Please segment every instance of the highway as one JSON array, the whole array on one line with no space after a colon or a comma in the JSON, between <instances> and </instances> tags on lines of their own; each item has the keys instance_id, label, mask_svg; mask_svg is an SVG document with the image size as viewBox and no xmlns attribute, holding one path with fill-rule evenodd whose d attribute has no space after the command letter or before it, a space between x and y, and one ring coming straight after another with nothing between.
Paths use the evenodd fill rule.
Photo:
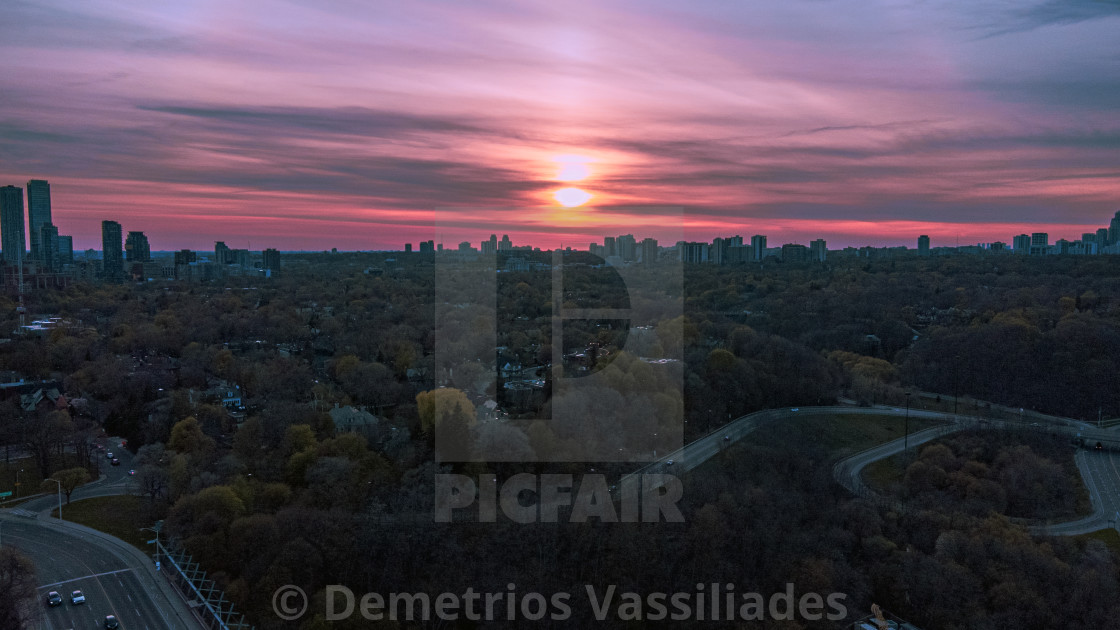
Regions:
<instances>
[{"instance_id":1,"label":"highway","mask_svg":"<svg viewBox=\"0 0 1120 630\"><path fill-rule=\"evenodd\" d=\"M834 466L833 475L839 484L857 495L875 498L876 494L862 482L861 470L873 462L902 452L906 446L913 447L964 428L1035 430L1082 438L1090 448L1100 441L1104 450L1079 450L1076 460L1090 493L1094 509L1092 516L1073 521L1030 526L1032 533L1044 535L1075 535L1112 527L1120 528L1120 451L1120 433L1111 429L1100 429L1083 421L1031 412L1023 412L1021 421L998 420L952 413L910 409L910 417L944 421L945 425L931 428L882 444L839 461ZM866 407L828 406L763 410L744 416L625 476L620 481L620 496L639 495L642 482L641 475L658 473L679 475L695 468L766 423L793 419L799 415L820 414L901 415L902 409L884 406Z\"/></svg>"},{"instance_id":2,"label":"highway","mask_svg":"<svg viewBox=\"0 0 1120 630\"><path fill-rule=\"evenodd\" d=\"M43 613L38 627L46 630L99 627L108 613L116 615L124 628L157 630L176 627L190 627L172 622L162 598L153 598L142 581L148 577L144 571L88 536L49 528L34 520L3 517L2 544L15 547L32 559L36 567L39 582L38 595L44 603L48 591L58 591L65 599L64 605L49 608L43 603ZM71 605L69 597L72 590L81 590L87 599L85 604Z\"/></svg>"},{"instance_id":3,"label":"highway","mask_svg":"<svg viewBox=\"0 0 1120 630\"><path fill-rule=\"evenodd\" d=\"M867 497L871 491L864 483L862 479L862 469L874 462L900 453L908 447L913 448L953 432L960 429L960 425L945 425L929 428L912 434L907 438L902 438L891 441L861 452L837 462L834 467L833 474L838 483L854 494Z\"/></svg>"},{"instance_id":4,"label":"highway","mask_svg":"<svg viewBox=\"0 0 1120 630\"><path fill-rule=\"evenodd\" d=\"M837 414L879 416L902 416L903 410L890 407L821 406L817 407L783 408L759 411L739 418L639 469L623 477L619 484L624 493L638 492L641 482L641 475L658 473L679 475L700 465L724 449L748 435L764 424L792 419L802 415ZM922 418L952 422L961 416L939 412L909 409L910 418Z\"/></svg>"},{"instance_id":5,"label":"highway","mask_svg":"<svg viewBox=\"0 0 1120 630\"><path fill-rule=\"evenodd\" d=\"M1030 525L1028 530L1037 535L1079 535L1111 527L1120 529L1120 451L1079 449L1075 455L1075 460L1089 493L1094 513L1081 519L1052 523ZM1053 425L980 420L973 418L961 418L957 424L936 427L911 435L908 443L912 447L969 426L993 429L1023 428L1061 433L1071 436L1090 436L1089 444L1093 444L1099 432L1109 431L1096 429L1086 430L1083 424L1075 421ZM862 478L862 470L871 463L901 453L904 447L904 439L896 439L841 460L834 465L833 475L837 482L854 494L871 498L884 499L865 484Z\"/></svg>"},{"instance_id":6,"label":"highway","mask_svg":"<svg viewBox=\"0 0 1120 630\"><path fill-rule=\"evenodd\" d=\"M1038 533L1050 535L1079 535L1111 527L1120 529L1120 453L1111 451L1081 450L1076 454L1076 462L1089 491L1094 509L1094 513L1082 519L1040 526L1033 528Z\"/></svg>"},{"instance_id":7,"label":"highway","mask_svg":"<svg viewBox=\"0 0 1120 630\"><path fill-rule=\"evenodd\" d=\"M0 544L16 547L31 559L37 570L42 611L37 630L67 630L71 628L102 628L104 617L109 614L116 614L124 630L197 630L204 627L147 554L116 538L80 525L59 520L49 514L58 507L57 492L49 492L12 509L0 510ZM132 455L119 447L119 440L113 440L111 449L121 460L121 467L103 465L104 477L74 491L71 500L126 494L132 481L127 472L132 462ZM64 596L64 605L51 608L45 605L46 593L56 591ZM71 605L69 597L72 590L81 590L86 597L86 604ZM65 497L62 516L66 516Z\"/></svg>"}]
</instances>

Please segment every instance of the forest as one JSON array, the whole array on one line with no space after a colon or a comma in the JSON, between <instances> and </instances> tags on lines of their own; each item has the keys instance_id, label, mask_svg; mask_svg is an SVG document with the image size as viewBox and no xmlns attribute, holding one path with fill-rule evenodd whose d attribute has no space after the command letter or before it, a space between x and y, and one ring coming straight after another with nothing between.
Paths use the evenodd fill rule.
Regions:
<instances>
[{"instance_id":1,"label":"forest","mask_svg":"<svg viewBox=\"0 0 1120 630\"><path fill-rule=\"evenodd\" d=\"M23 446L49 471L61 452L81 454L101 431L125 438L138 455L136 485L154 519L200 562L259 628L285 627L271 613L270 594L284 583L320 593L326 584L345 584L356 592L502 590L509 581L540 592L579 591L584 583L617 584L620 590L694 590L697 582L725 581L767 594L795 581L799 589L847 593L852 615L878 603L924 627L1054 628L1066 623L1102 627L1119 613L1117 557L1098 541L1032 538L1019 520L1077 511L1079 481L1055 453L1068 445L1023 444L1021 451L1002 451L975 435L925 449L900 487L911 507L900 513L847 495L829 476L836 452L795 427L762 431L685 478L685 523L609 524L432 523L432 480L437 471L510 475L521 471L622 474L633 466L608 459L571 463L504 463L440 452L436 432L496 448L552 453L583 435L547 433L530 425L518 436L481 419L496 384L486 385L482 365L444 372L436 357L438 319L451 303L437 300L435 263L429 254L289 254L276 277L194 283L80 284L32 295L31 312L60 317L62 323L42 336L13 336L0 346L0 368L13 378L55 380L73 403L66 409L23 410L12 397L0 402L0 444ZM604 347L590 367L618 366L618 391L653 378L645 355L678 358L683 398L660 398L651 416L684 418L682 439L690 441L744 414L766 408L834 404L839 396L865 403L901 404L907 392L923 390L1084 419L1120 417L1120 315L1118 262L1109 257L961 257L885 260L838 259L827 264L685 265L680 284L667 283L632 324L650 328L639 355L621 351L614 336L582 329L577 347ZM549 363L550 271L510 271L497 285L502 300L514 300L527 318L510 322L500 343L517 363ZM594 272L563 288L575 308L581 297L602 302ZM1010 481L1024 461L1045 495L1026 494ZM373 418L356 428L336 426L337 410L351 407ZM15 302L8 296L0 325L16 330ZM302 628L352 627L308 617ZM833 627L825 622L756 627ZM464 356L487 355L489 349L463 347ZM238 391L236 406L223 401L226 390ZM972 490L947 489L943 477Z\"/></svg>"}]
</instances>

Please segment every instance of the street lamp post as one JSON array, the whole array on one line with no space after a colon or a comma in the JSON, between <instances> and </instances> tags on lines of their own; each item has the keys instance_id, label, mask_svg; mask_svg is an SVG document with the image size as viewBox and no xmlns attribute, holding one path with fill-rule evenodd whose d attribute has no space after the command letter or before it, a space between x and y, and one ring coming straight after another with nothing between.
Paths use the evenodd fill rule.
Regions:
<instances>
[{"instance_id":1,"label":"street lamp post","mask_svg":"<svg viewBox=\"0 0 1120 630\"><path fill-rule=\"evenodd\" d=\"M909 392L905 392L906 400L906 404L904 438L904 451L908 456L908 437L909 431L908 427L909 409L909 404L911 393Z\"/></svg>"},{"instance_id":2,"label":"street lamp post","mask_svg":"<svg viewBox=\"0 0 1120 630\"><path fill-rule=\"evenodd\" d=\"M160 547L158 538L160 530L161 530L163 521L158 521L153 527L147 528L140 528L141 531L152 531L155 535L155 549L154 558L157 568L159 567L160 555Z\"/></svg>"},{"instance_id":3,"label":"street lamp post","mask_svg":"<svg viewBox=\"0 0 1120 630\"><path fill-rule=\"evenodd\" d=\"M16 471L15 496L18 498L20 495L20 488L21 488L19 476L25 470L20 469Z\"/></svg>"},{"instance_id":4,"label":"street lamp post","mask_svg":"<svg viewBox=\"0 0 1120 630\"><path fill-rule=\"evenodd\" d=\"M56 483L58 487L58 495L59 517L59 521L63 520L62 513L61 485L61 481L51 478L49 478L44 481L51 481Z\"/></svg>"}]
</instances>

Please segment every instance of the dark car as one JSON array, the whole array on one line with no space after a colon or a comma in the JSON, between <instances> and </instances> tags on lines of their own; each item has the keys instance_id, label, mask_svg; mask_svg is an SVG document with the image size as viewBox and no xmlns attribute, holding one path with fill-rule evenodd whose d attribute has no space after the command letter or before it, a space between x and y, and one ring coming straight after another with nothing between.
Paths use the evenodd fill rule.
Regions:
<instances>
[{"instance_id":1,"label":"dark car","mask_svg":"<svg viewBox=\"0 0 1120 630\"><path fill-rule=\"evenodd\" d=\"M63 601L61 594L56 591L50 591L47 595L47 604L52 607L61 605Z\"/></svg>"},{"instance_id":2,"label":"dark car","mask_svg":"<svg viewBox=\"0 0 1120 630\"><path fill-rule=\"evenodd\" d=\"M105 617L104 626L106 630L115 630L120 628L119 620L113 615L109 615Z\"/></svg>"},{"instance_id":3,"label":"dark car","mask_svg":"<svg viewBox=\"0 0 1120 630\"><path fill-rule=\"evenodd\" d=\"M117 458L113 458L110 463L113 466L120 466L121 464L120 460Z\"/></svg>"}]
</instances>

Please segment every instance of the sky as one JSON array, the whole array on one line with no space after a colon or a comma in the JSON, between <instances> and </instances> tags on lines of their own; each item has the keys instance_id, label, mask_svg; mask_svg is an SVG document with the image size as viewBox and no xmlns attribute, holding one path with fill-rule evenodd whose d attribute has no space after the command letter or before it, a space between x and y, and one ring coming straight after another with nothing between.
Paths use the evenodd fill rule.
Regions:
<instances>
[{"instance_id":1,"label":"sky","mask_svg":"<svg viewBox=\"0 0 1120 630\"><path fill-rule=\"evenodd\" d=\"M51 182L54 223L81 248L100 248L100 220L112 219L148 235L153 250L212 249L214 241L256 249L402 249L404 243L432 239L451 245L508 233L516 244L585 246L613 234L706 240L718 236L767 234L771 245L825 238L830 246L915 245L917 234L930 234L933 246L1010 240L1017 233L1041 231L1072 240L1109 223L1120 202L1120 0L881 1L801 0L742 2L726 0L391 2L356 0L235 1L7 0L0 26L0 186L43 177ZM555 200L558 189L581 189L589 201L569 210Z\"/></svg>"}]
</instances>

